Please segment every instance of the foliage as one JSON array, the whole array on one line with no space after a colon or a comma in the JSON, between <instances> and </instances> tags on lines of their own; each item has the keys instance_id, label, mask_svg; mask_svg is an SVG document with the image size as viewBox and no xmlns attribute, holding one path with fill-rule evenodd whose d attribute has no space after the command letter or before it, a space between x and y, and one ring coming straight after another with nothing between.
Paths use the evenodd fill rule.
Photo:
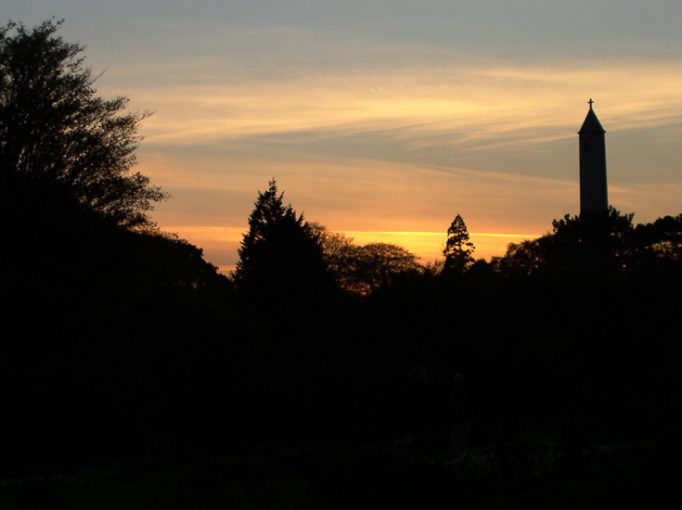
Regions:
<instances>
[{"instance_id":1,"label":"foliage","mask_svg":"<svg viewBox=\"0 0 682 510\"><path fill-rule=\"evenodd\" d=\"M357 278L356 263L358 252L358 246L353 243L353 239L348 237L342 233L330 232L325 226L318 223L308 223L313 233L320 243L322 247L325 264L330 274L334 280L338 288L350 292L355 292L357 285Z\"/></svg>"},{"instance_id":2,"label":"foliage","mask_svg":"<svg viewBox=\"0 0 682 510\"><path fill-rule=\"evenodd\" d=\"M372 291L391 284L397 276L409 273L418 273L421 269L416 256L406 249L399 246L387 243L371 243L357 248L356 257L356 281L359 287Z\"/></svg>"},{"instance_id":3,"label":"foliage","mask_svg":"<svg viewBox=\"0 0 682 510\"><path fill-rule=\"evenodd\" d=\"M290 205L284 205L283 194L278 192L276 182L273 178L265 192L258 192L258 196L249 219L249 230L243 237L239 251L239 258L234 276L235 281L241 290L257 299L277 299L283 296L311 297L328 289L328 280L321 243L314 230L304 219L302 214L298 215Z\"/></svg>"},{"instance_id":4,"label":"foliage","mask_svg":"<svg viewBox=\"0 0 682 510\"><path fill-rule=\"evenodd\" d=\"M543 249L545 244L543 241L550 236L546 236L536 240L525 240L519 243L510 243L504 256L500 257L493 257L492 263L499 273L508 276L528 276L536 273L545 265L546 257Z\"/></svg>"},{"instance_id":5,"label":"foliage","mask_svg":"<svg viewBox=\"0 0 682 510\"><path fill-rule=\"evenodd\" d=\"M11 22L0 28L0 186L5 195L0 203L0 225L6 237L6 249L0 252L0 275L5 283L3 291L18 326L14 335L17 346L35 330L18 324L39 322L52 333L41 342L58 345L58 337L72 338L58 323L77 309L83 325L116 314L117 322L132 321L142 307L153 308L152 298L195 299L203 290L228 288L213 266L205 262L199 249L179 239L159 234L146 214L152 202L165 196L159 189L148 186L148 179L138 173L130 174L139 137L135 133L142 115L125 112L126 98L105 100L96 96L92 74L84 65L81 45L64 42L57 34L61 22L47 21L32 29Z\"/></svg>"},{"instance_id":6,"label":"foliage","mask_svg":"<svg viewBox=\"0 0 682 510\"><path fill-rule=\"evenodd\" d=\"M633 252L643 257L647 256L657 259L662 259L677 263L682 262L682 213L675 216L667 216L659 218L652 223L636 226L632 234L633 242Z\"/></svg>"},{"instance_id":7,"label":"foliage","mask_svg":"<svg viewBox=\"0 0 682 510\"><path fill-rule=\"evenodd\" d=\"M353 239L339 233L331 233L322 225L314 224L313 227L322 245L325 261L330 272L340 289L353 294L366 295L381 287L389 285L400 275L420 273L424 270L413 253L397 245L386 243L372 243L361 246L353 244Z\"/></svg>"},{"instance_id":8,"label":"foliage","mask_svg":"<svg viewBox=\"0 0 682 510\"><path fill-rule=\"evenodd\" d=\"M443 252L445 259L443 270L444 274L462 274L470 267L474 260L472 254L475 248L470 238L465 222L458 213L452 222L447 232L448 237Z\"/></svg>"},{"instance_id":9,"label":"foliage","mask_svg":"<svg viewBox=\"0 0 682 510\"><path fill-rule=\"evenodd\" d=\"M65 42L57 33L62 22L48 20L29 30L23 24L11 22L0 28L0 172L7 182L13 173L28 176L34 180L47 180L63 186L81 205L126 228L149 229L154 227L147 214L153 203L166 197L160 189L149 185L149 179L138 172L130 173L137 160L134 153L140 141L136 131L145 114L125 112L127 100L124 96L106 100L97 96L94 84L97 79L85 65L81 45Z\"/></svg>"},{"instance_id":10,"label":"foliage","mask_svg":"<svg viewBox=\"0 0 682 510\"><path fill-rule=\"evenodd\" d=\"M584 272L598 271L624 275L639 271L648 271L655 266L662 268L661 264L676 265L682 260L682 215L659 218L654 223L634 225L634 213L624 214L611 206L607 216L600 218L584 218L566 215L562 218L552 222L553 231L538 238L509 245L505 256L493 258L493 264L499 273L508 276L554 275L558 276ZM599 238L594 237L595 230L601 233Z\"/></svg>"}]
</instances>

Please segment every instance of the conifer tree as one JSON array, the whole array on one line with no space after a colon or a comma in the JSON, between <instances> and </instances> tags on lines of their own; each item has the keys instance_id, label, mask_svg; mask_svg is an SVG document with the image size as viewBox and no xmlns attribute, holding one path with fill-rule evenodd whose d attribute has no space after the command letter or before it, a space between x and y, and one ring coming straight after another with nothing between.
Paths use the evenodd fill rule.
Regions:
<instances>
[{"instance_id":1,"label":"conifer tree","mask_svg":"<svg viewBox=\"0 0 682 510\"><path fill-rule=\"evenodd\" d=\"M443 272L447 274L462 274L470 267L474 260L472 254L475 248L470 238L465 222L458 213L447 231L448 236L443 253L445 260Z\"/></svg>"},{"instance_id":2,"label":"conifer tree","mask_svg":"<svg viewBox=\"0 0 682 510\"><path fill-rule=\"evenodd\" d=\"M292 207L284 204L284 193L279 193L274 177L265 192L258 192L258 196L249 219L249 230L243 237L239 251L239 259L234 276L235 282L244 293L259 299L269 300L286 296L311 296L318 293L328 285L329 279L323 259L323 251L319 238L305 220L302 214L298 215Z\"/></svg>"}]
</instances>

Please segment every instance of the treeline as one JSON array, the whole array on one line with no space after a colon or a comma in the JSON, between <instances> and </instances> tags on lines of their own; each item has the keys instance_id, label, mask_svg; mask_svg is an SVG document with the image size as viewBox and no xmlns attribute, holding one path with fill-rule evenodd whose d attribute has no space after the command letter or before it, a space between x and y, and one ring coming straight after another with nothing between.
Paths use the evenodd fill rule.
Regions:
<instances>
[{"instance_id":1,"label":"treeline","mask_svg":"<svg viewBox=\"0 0 682 510\"><path fill-rule=\"evenodd\" d=\"M678 288L682 282L682 215L662 218L650 224L633 225L633 217L611 209L607 215L594 218L565 217L553 222L553 232L536 239L510 245L505 256L475 261L465 224L459 214L449 228L442 264L420 266L410 253L387 244L373 257L376 244L358 248L347 238L329 233L315 224L308 224L289 207L285 209L273 181L268 191L259 195L251 220L262 217L260 209L279 212L258 226L259 236L245 235L234 283L240 305L268 315L275 325L272 343L288 354L285 372L307 373L307 382L314 393L326 384L348 385L323 392L336 407L349 398L353 409L376 413L365 425L404 435L418 426L405 419L405 413L447 423L454 376L462 377L471 396L472 436L483 443L497 443L525 428L518 424L527 419L550 435L569 432L552 428L577 411L590 414L594 431L649 427L647 420L662 419L679 396L680 379L674 366L679 358ZM307 244L298 248L293 235L284 242L271 232L290 213ZM316 263L307 262L295 270L295 279L284 284L274 274L290 278L291 255L316 245ZM415 385L426 384L420 391L431 405L413 411ZM273 386L283 391L289 377L273 368ZM305 388L292 388L290 394L296 402L304 402ZM271 273L261 279L247 271L260 265Z\"/></svg>"},{"instance_id":2,"label":"treeline","mask_svg":"<svg viewBox=\"0 0 682 510\"><path fill-rule=\"evenodd\" d=\"M303 434L361 438L400 437L429 431L447 452L452 415L453 380L461 378L467 394L471 445L502 444L536 426L560 441L567 417L586 412L593 433L617 430L640 433L672 413L679 400L679 359L682 217L666 217L646 225L634 225L631 216L611 210L603 243L585 242L580 217L555 220L552 234L511 246L504 257L475 261L464 221L458 216L450 230L443 264L422 267L407 250L389 245L356 246L350 240L306 221L285 203L274 182L259 195L242 244L238 269L229 279L203 260L201 251L181 240L155 232L133 232L79 206L59 187L23 176L6 176L2 218L8 241L4 254L3 393L13 419L5 422L3 435L24 459L33 444L39 457L55 449L85 456L94 450L162 453L173 443L203 447L235 437L258 441Z\"/></svg>"}]
</instances>

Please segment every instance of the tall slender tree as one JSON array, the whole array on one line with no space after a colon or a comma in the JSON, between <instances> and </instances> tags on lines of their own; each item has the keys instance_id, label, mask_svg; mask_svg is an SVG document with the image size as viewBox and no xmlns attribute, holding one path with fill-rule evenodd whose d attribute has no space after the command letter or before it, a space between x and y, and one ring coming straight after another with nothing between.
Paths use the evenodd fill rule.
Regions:
<instances>
[{"instance_id":1,"label":"tall slender tree","mask_svg":"<svg viewBox=\"0 0 682 510\"><path fill-rule=\"evenodd\" d=\"M443 252L445 259L443 270L444 274L462 274L470 267L474 260L472 254L475 249L474 244L470 241L470 237L465 222L458 213L450 226L447 233L448 237Z\"/></svg>"}]
</instances>

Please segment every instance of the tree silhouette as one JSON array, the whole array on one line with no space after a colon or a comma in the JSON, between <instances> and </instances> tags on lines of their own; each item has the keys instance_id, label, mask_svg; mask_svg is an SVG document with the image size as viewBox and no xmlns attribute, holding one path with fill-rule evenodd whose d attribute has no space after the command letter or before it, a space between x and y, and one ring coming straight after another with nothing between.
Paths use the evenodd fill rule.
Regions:
<instances>
[{"instance_id":1,"label":"tree silhouette","mask_svg":"<svg viewBox=\"0 0 682 510\"><path fill-rule=\"evenodd\" d=\"M657 219L653 224L637 225L632 234L633 240L632 255L637 255L642 259L652 258L659 260L664 259L678 264L682 262L682 213L674 217L667 216Z\"/></svg>"},{"instance_id":2,"label":"tree silhouette","mask_svg":"<svg viewBox=\"0 0 682 510\"><path fill-rule=\"evenodd\" d=\"M475 248L470 239L465 222L458 213L450 226L447 233L448 237L443 252L445 259L443 270L444 274L463 274L473 262L472 254Z\"/></svg>"},{"instance_id":3,"label":"tree silhouette","mask_svg":"<svg viewBox=\"0 0 682 510\"><path fill-rule=\"evenodd\" d=\"M244 293L260 300L269 300L285 296L292 297L303 297L315 295L328 288L329 279L324 262L321 243L311 227L305 222L302 214L298 215L290 205L284 205L283 194L278 192L276 181L272 179L266 192L258 192L258 197L249 219L249 230L243 237L239 252L239 258L234 276L235 282Z\"/></svg>"},{"instance_id":4,"label":"tree silhouette","mask_svg":"<svg viewBox=\"0 0 682 510\"><path fill-rule=\"evenodd\" d=\"M339 288L345 291L352 292L357 292L357 275L356 267L358 246L353 243L353 238L348 237L342 233L330 232L325 226L318 223L308 223L314 236L318 239L322 247L325 264L330 275L334 280Z\"/></svg>"},{"instance_id":5,"label":"tree silhouette","mask_svg":"<svg viewBox=\"0 0 682 510\"><path fill-rule=\"evenodd\" d=\"M397 276L419 272L421 268L416 256L406 249L399 246L387 243L371 243L357 248L354 262L356 287L365 291L374 291L381 287L391 284Z\"/></svg>"},{"instance_id":6,"label":"tree silhouette","mask_svg":"<svg viewBox=\"0 0 682 510\"><path fill-rule=\"evenodd\" d=\"M630 269L655 260L673 262L675 257L675 239L679 239L679 223L671 217L661 218L653 224L633 225L634 213L623 213L610 206L607 214L599 218L598 236L595 235L595 217L565 215L552 221L552 232L535 239L509 244L505 256L493 258L493 264L499 272L508 276L554 275L564 277L570 274L583 274L593 271L604 274L608 272L627 273Z\"/></svg>"},{"instance_id":7,"label":"tree silhouette","mask_svg":"<svg viewBox=\"0 0 682 510\"><path fill-rule=\"evenodd\" d=\"M97 96L94 84L97 79L85 65L81 45L64 42L57 32L62 22L50 20L28 30L23 24L10 22L0 29L0 171L6 181L19 180L47 181L64 188L82 206L124 227L148 229L153 226L146 213L154 202L166 197L160 189L149 185L149 178L139 173L130 173L136 161L134 152L141 140L136 131L145 114L125 112L127 98L103 99Z\"/></svg>"},{"instance_id":8,"label":"tree silhouette","mask_svg":"<svg viewBox=\"0 0 682 510\"><path fill-rule=\"evenodd\" d=\"M370 243L363 246L353 245L353 239L348 237L341 233L330 232L322 225L315 223L309 224L322 246L326 267L340 289L353 294L365 295L392 283L396 277L410 273L421 273L425 268L419 264L417 257L409 251L397 245L386 243Z\"/></svg>"}]
</instances>

